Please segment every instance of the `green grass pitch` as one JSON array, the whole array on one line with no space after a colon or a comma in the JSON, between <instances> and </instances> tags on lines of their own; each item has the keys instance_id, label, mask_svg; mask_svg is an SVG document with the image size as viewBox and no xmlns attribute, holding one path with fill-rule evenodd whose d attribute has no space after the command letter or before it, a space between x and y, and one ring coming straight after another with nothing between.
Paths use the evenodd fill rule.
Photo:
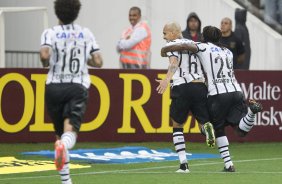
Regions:
<instances>
[{"instance_id":1,"label":"green grass pitch","mask_svg":"<svg viewBox=\"0 0 282 184\"><path fill-rule=\"evenodd\" d=\"M282 143L231 143L229 149L236 169L236 173L224 173L220 171L224 168L222 159L193 160L189 162L191 172L187 174L180 174L175 172L179 165L177 161L128 164L91 164L91 168L81 169L75 169L71 170L71 176L74 184L183 184L259 184L277 184L282 183ZM0 174L0 184L59 184L61 180L56 170L50 171L28 173L12 174ZM19 153L26 151L53 150L53 144L49 143L47 144L0 144L0 157L7 156L14 156L18 159L37 160L52 160L44 157L34 156L24 156ZM145 146L152 149L163 148L167 148L174 149L172 143L164 143L152 142L150 143L77 143L75 149L82 148L107 148L125 146ZM219 150L209 148L203 143L190 143L186 143L187 152L196 153L213 153L217 154ZM85 165L86 163L79 163Z\"/></svg>"}]
</instances>

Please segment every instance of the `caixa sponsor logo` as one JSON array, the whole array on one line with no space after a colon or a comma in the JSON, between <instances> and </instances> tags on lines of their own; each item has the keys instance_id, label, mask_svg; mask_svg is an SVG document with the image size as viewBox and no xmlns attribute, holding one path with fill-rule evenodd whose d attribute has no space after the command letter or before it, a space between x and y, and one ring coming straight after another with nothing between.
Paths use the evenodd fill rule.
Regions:
<instances>
[{"instance_id":1,"label":"caixa sponsor logo","mask_svg":"<svg viewBox=\"0 0 282 184\"><path fill-rule=\"evenodd\" d=\"M56 37L59 39L83 39L84 37L84 36L82 32L76 32L78 33L74 32L60 32L56 34Z\"/></svg>"}]
</instances>

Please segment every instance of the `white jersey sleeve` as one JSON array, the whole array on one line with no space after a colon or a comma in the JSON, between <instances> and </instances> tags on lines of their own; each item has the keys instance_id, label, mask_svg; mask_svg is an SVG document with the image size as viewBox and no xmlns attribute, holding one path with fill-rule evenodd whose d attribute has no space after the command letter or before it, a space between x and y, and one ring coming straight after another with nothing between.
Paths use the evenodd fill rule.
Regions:
<instances>
[{"instance_id":1,"label":"white jersey sleeve","mask_svg":"<svg viewBox=\"0 0 282 184\"><path fill-rule=\"evenodd\" d=\"M41 36L41 47L43 47L47 46L52 47L52 42L51 38L52 40L52 36L53 32L52 29L47 29L45 30L44 30Z\"/></svg>"}]
</instances>

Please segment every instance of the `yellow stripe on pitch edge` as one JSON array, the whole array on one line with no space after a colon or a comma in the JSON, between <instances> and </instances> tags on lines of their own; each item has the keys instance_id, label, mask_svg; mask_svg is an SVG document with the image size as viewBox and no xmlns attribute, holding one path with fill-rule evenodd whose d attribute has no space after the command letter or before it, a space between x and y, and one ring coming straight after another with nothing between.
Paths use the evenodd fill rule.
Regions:
<instances>
[{"instance_id":1,"label":"yellow stripe on pitch edge","mask_svg":"<svg viewBox=\"0 0 282 184\"><path fill-rule=\"evenodd\" d=\"M0 157L0 174L11 174L15 173L34 172L51 170L55 170L54 162L50 161L29 160L19 160L14 157ZM81 168L88 168L91 166L85 166L77 164L70 164L70 168L72 169Z\"/></svg>"}]
</instances>

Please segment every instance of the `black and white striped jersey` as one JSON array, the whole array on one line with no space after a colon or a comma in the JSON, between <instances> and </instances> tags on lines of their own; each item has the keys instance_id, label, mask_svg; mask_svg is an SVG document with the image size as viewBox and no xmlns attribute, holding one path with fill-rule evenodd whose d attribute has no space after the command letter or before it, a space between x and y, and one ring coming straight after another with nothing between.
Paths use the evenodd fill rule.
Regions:
<instances>
[{"instance_id":1,"label":"black and white striped jersey","mask_svg":"<svg viewBox=\"0 0 282 184\"><path fill-rule=\"evenodd\" d=\"M204 77L203 72L198 56L195 54L185 51L180 52L176 51L177 52L168 52L167 55L168 57L175 56L177 57L179 62L179 66L177 70L173 76L172 79L173 82L172 85L173 86L179 85L184 83L188 83L194 80L200 80L204 81ZM166 46L168 46L178 44L182 44L195 43L191 40L185 39L177 39L167 43Z\"/></svg>"},{"instance_id":2,"label":"black and white striped jersey","mask_svg":"<svg viewBox=\"0 0 282 184\"><path fill-rule=\"evenodd\" d=\"M88 89L90 85L90 78L88 72L87 62L90 58L92 53L100 51L99 47L95 40L94 36L88 28L84 28L79 25L73 24L69 24L67 25L58 25L52 28L44 30L41 37L41 47L50 47L52 51L49 63L50 63L50 67L47 79L46 84L53 83L78 83L83 85Z\"/></svg>"},{"instance_id":3,"label":"black and white striped jersey","mask_svg":"<svg viewBox=\"0 0 282 184\"><path fill-rule=\"evenodd\" d=\"M201 62L207 77L209 95L214 95L231 92L237 91L241 91L241 88L238 83L235 77L233 67L233 55L231 51L226 48L221 48L211 43L197 43L198 51L196 54L199 56Z\"/></svg>"}]
</instances>

